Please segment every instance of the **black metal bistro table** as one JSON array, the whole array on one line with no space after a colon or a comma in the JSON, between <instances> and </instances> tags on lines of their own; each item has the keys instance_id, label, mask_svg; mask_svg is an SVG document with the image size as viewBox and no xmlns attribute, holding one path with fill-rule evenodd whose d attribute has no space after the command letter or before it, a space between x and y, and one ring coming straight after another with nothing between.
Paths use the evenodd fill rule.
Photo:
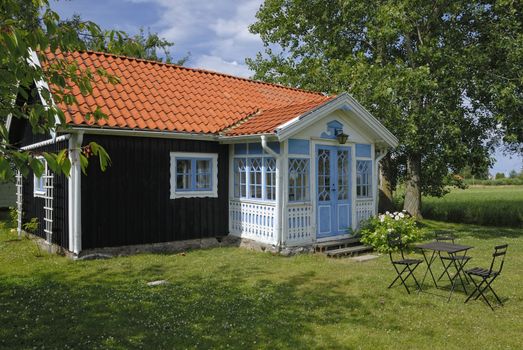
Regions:
<instances>
[{"instance_id":1,"label":"black metal bistro table","mask_svg":"<svg viewBox=\"0 0 523 350\"><path fill-rule=\"evenodd\" d=\"M452 257L458 257L461 253L464 257L467 251L474 247L465 245L461 245L448 242L441 242L435 241L414 246L421 251L427 265L427 269L421 282L420 291L422 290L427 273L430 273L435 286L438 288L437 282L432 270L432 265L442 251ZM453 263L457 273L449 280L452 284L448 300L449 302L453 293L458 278L459 278L465 291L467 291L463 284L462 273L463 275L463 268L467 260L457 259L452 259ZM429 260L425 251L432 251L432 254Z\"/></svg>"}]
</instances>

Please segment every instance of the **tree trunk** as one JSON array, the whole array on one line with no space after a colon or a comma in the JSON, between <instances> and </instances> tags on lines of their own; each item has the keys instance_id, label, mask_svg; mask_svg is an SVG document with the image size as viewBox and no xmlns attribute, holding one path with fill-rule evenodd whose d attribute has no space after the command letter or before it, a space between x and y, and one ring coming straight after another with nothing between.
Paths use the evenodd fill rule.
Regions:
<instances>
[{"instance_id":1,"label":"tree trunk","mask_svg":"<svg viewBox=\"0 0 523 350\"><path fill-rule=\"evenodd\" d=\"M407 160L407 176L405 198L404 205L404 209L411 215L415 217L420 219L422 218L421 211L421 156L417 155L410 155Z\"/></svg>"},{"instance_id":2,"label":"tree trunk","mask_svg":"<svg viewBox=\"0 0 523 350\"><path fill-rule=\"evenodd\" d=\"M393 200L393 195L390 182L385 173L382 164L379 167L379 193L378 212L382 213L388 211L395 211Z\"/></svg>"}]
</instances>

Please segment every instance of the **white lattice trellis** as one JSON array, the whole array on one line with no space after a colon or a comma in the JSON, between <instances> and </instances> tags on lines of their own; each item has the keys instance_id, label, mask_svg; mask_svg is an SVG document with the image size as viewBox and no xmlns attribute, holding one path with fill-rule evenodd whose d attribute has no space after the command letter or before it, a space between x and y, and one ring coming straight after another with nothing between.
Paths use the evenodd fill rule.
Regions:
<instances>
[{"instance_id":1,"label":"white lattice trellis","mask_svg":"<svg viewBox=\"0 0 523 350\"><path fill-rule=\"evenodd\" d=\"M43 176L44 184L45 195L43 196L44 200L44 220L45 224L44 231L46 235L46 239L49 244L53 243L52 242L53 229L53 207L54 177L52 172L47 169Z\"/></svg>"},{"instance_id":2,"label":"white lattice trellis","mask_svg":"<svg viewBox=\"0 0 523 350\"><path fill-rule=\"evenodd\" d=\"M304 204L302 205L292 205L287 208L287 234L286 245L296 245L313 242L313 232L311 220L312 216L312 205L308 204Z\"/></svg>"},{"instance_id":3,"label":"white lattice trellis","mask_svg":"<svg viewBox=\"0 0 523 350\"><path fill-rule=\"evenodd\" d=\"M247 238L271 244L276 244L275 223L275 204L256 203L234 200L229 201L229 212L231 223L231 231L236 234L241 235L241 237Z\"/></svg>"},{"instance_id":4,"label":"white lattice trellis","mask_svg":"<svg viewBox=\"0 0 523 350\"><path fill-rule=\"evenodd\" d=\"M374 202L371 198L371 200L356 200L356 219L357 227L359 227L359 223L363 220L367 219L373 215L374 215Z\"/></svg>"},{"instance_id":5,"label":"white lattice trellis","mask_svg":"<svg viewBox=\"0 0 523 350\"><path fill-rule=\"evenodd\" d=\"M22 175L20 171L16 171L16 202L17 208L16 206L17 214L17 229L18 235L20 238L21 234L22 226L23 194L23 180Z\"/></svg>"}]
</instances>

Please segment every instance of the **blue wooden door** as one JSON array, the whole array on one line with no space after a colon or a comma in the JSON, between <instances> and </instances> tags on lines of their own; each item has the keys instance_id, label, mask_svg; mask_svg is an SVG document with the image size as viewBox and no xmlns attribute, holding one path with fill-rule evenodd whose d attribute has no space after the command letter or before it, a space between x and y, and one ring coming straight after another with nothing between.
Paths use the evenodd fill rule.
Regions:
<instances>
[{"instance_id":1,"label":"blue wooden door","mask_svg":"<svg viewBox=\"0 0 523 350\"><path fill-rule=\"evenodd\" d=\"M351 224L350 191L350 147L318 145L316 148L316 177L317 223L317 237L321 238L339 235L346 234Z\"/></svg>"}]
</instances>

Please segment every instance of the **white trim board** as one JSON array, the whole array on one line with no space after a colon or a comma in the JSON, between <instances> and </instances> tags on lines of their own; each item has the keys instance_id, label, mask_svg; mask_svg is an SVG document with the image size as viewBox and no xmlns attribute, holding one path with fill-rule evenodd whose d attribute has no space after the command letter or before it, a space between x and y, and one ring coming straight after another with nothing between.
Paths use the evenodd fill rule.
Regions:
<instances>
[{"instance_id":1,"label":"white trim board","mask_svg":"<svg viewBox=\"0 0 523 350\"><path fill-rule=\"evenodd\" d=\"M349 110L353 111L355 115L377 135L386 142L390 146L395 148L398 144L398 139L360 104L347 93L343 93L334 99L327 102L314 110L307 112L287 122L282 124L276 128L276 133L281 141L287 139L298 132L313 124L313 123L338 109Z\"/></svg>"}]
</instances>

